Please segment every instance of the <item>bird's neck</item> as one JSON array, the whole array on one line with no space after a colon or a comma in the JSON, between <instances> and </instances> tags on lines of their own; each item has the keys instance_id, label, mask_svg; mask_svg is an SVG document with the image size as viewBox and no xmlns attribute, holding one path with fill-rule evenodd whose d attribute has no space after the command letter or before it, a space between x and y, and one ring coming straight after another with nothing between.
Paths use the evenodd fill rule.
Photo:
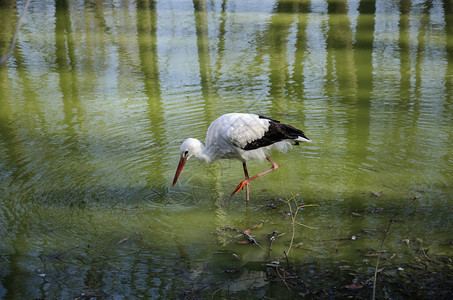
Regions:
<instances>
[{"instance_id":1,"label":"bird's neck","mask_svg":"<svg viewBox=\"0 0 453 300\"><path fill-rule=\"evenodd\" d=\"M208 163L210 163L213 161L212 157L209 153L208 149L200 142L199 144L199 148L198 146L197 149L194 153L194 157L200 161Z\"/></svg>"}]
</instances>

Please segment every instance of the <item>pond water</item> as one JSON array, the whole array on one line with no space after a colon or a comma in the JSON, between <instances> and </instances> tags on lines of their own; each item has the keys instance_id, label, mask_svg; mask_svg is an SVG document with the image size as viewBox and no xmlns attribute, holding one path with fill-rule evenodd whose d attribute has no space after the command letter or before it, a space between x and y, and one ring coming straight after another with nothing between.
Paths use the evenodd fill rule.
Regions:
<instances>
[{"instance_id":1,"label":"pond water","mask_svg":"<svg viewBox=\"0 0 453 300\"><path fill-rule=\"evenodd\" d=\"M169 1L95 1L35 0L28 9L13 55L0 69L0 299L57 298L153 298L231 296L268 297L297 296L297 289L269 276L276 263L308 265L303 281L310 286L322 276L311 268L347 270L335 284L351 283L369 296L370 282L358 284L354 272L372 278L381 242L380 267L401 275L414 263L430 262L453 255L453 21L452 4L448 1L273 0ZM251 202L246 204L244 190L231 198L230 194L243 177L240 161L221 161L208 165L190 159L175 187L171 187L182 141L190 136L203 140L208 126L217 116L231 112L249 112L265 115L300 128L314 142L294 147L290 152L270 154L281 168L251 183ZM2 1L0 8L0 55L6 53L25 1ZM268 162L251 162L248 169L253 175L269 168ZM378 284L378 296L399 296L398 291L384 288ZM259 244L245 244L244 230ZM278 232L270 247L271 232Z\"/></svg>"}]
</instances>

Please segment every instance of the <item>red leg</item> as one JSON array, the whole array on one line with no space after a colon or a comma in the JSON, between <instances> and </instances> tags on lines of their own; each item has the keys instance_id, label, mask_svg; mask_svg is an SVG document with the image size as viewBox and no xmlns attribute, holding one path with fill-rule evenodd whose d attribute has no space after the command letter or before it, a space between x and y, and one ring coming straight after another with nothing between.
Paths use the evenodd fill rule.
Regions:
<instances>
[{"instance_id":1,"label":"red leg","mask_svg":"<svg viewBox=\"0 0 453 300\"><path fill-rule=\"evenodd\" d=\"M276 170L278 168L278 164L271 159L266 154L266 158L272 165L271 169L268 170L258 174L250 178L246 179L240 183L232 193L232 195L238 193L244 186L249 184L249 182L261 176L269 173ZM245 172L247 177L248 173L246 173L246 170L245 163L243 164L244 168L244 174Z\"/></svg>"},{"instance_id":2,"label":"red leg","mask_svg":"<svg viewBox=\"0 0 453 300\"><path fill-rule=\"evenodd\" d=\"M243 168L245 176L246 181L248 178L249 180L249 176L246 164L246 162L243 162ZM246 200L248 203L249 199L249 187L250 183L248 181L246 184Z\"/></svg>"}]
</instances>

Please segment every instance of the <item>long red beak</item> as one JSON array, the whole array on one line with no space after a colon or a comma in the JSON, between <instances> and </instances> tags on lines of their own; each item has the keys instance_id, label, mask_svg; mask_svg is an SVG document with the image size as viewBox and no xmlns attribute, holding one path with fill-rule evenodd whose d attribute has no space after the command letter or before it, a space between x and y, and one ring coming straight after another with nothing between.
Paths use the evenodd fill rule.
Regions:
<instances>
[{"instance_id":1,"label":"long red beak","mask_svg":"<svg viewBox=\"0 0 453 300\"><path fill-rule=\"evenodd\" d=\"M181 158L178 165L175 176L174 178L172 187L174 187L184 166L187 160L187 158L185 157L181 157Z\"/></svg>"}]
</instances>

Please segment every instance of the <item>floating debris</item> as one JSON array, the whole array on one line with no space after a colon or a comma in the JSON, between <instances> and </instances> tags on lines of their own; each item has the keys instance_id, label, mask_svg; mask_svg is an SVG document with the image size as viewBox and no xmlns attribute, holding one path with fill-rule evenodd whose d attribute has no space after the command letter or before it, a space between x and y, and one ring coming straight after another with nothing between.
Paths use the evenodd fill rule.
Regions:
<instances>
[{"instance_id":1,"label":"floating debris","mask_svg":"<svg viewBox=\"0 0 453 300\"><path fill-rule=\"evenodd\" d=\"M360 289L364 287L364 285L363 284L355 283L351 283L353 284L346 285L345 288L350 289Z\"/></svg>"},{"instance_id":2,"label":"floating debris","mask_svg":"<svg viewBox=\"0 0 453 300\"><path fill-rule=\"evenodd\" d=\"M36 271L37 275L41 277L45 277L46 276L45 271L44 269L36 269Z\"/></svg>"},{"instance_id":3,"label":"floating debris","mask_svg":"<svg viewBox=\"0 0 453 300\"><path fill-rule=\"evenodd\" d=\"M384 212L384 208L382 208L378 207L373 209L372 208L371 213L376 214L382 214Z\"/></svg>"},{"instance_id":4,"label":"floating debris","mask_svg":"<svg viewBox=\"0 0 453 300\"><path fill-rule=\"evenodd\" d=\"M383 191L380 192L372 191L371 194L372 195L378 198L382 196L380 195L382 195Z\"/></svg>"},{"instance_id":5,"label":"floating debris","mask_svg":"<svg viewBox=\"0 0 453 300\"><path fill-rule=\"evenodd\" d=\"M129 238L127 237L125 238L124 238L117 243L117 245L121 244L129 240Z\"/></svg>"},{"instance_id":6,"label":"floating debris","mask_svg":"<svg viewBox=\"0 0 453 300\"><path fill-rule=\"evenodd\" d=\"M271 203L265 206L268 208L271 209L276 209L277 207L275 204Z\"/></svg>"}]
</instances>

